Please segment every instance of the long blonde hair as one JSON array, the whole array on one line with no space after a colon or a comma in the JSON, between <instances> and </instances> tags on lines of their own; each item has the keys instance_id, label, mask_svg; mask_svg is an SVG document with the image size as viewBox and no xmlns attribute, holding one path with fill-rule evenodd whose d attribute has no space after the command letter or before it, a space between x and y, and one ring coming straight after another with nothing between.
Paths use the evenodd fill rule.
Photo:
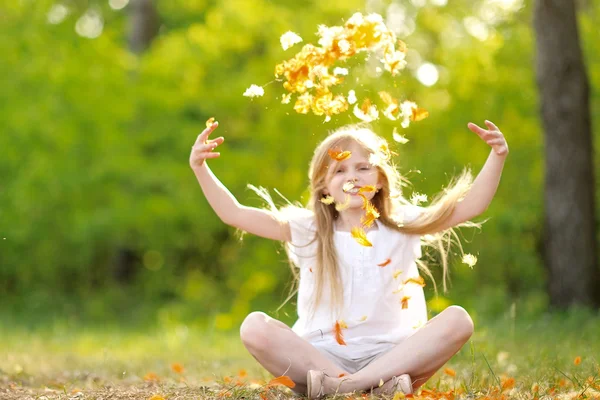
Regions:
<instances>
[{"instance_id":1,"label":"long blonde hair","mask_svg":"<svg viewBox=\"0 0 600 400\"><path fill-rule=\"evenodd\" d=\"M391 158L387 142L364 125L348 125L333 132L317 146L310 164L309 172L310 188L310 198L306 207L291 204L286 207L286 213L295 209L299 211L313 210L317 232L313 240L317 242L316 265L314 269L315 295L310 307L311 319L322 300L326 281L330 284L331 301L330 308L338 316L343 306L343 291L341 286L337 255L334 244L334 223L339 214L335 207L322 202L327 184L329 166L332 161L328 150L344 148L352 141L357 143L370 154L370 161L378 170L382 187L371 200L381 215L377 220L387 227L402 233L421 236L421 241L423 245L435 248L439 253L440 262L442 266L443 288L447 291L448 265L448 255L452 244L456 243L462 254L462 247L456 232L452 228L440 231L452 213L458 202L462 200L471 187L473 177L467 168L439 194L432 201L417 218L409 222L399 221L393 218L400 206L412 204L402 196L402 188L410 184L408 180L400 175ZM289 295L280 308L298 292L299 275L292 256L288 254L291 269L294 279ZM437 293L437 287L430 269L423 260L417 260L417 265L432 281ZM252 188L268 202L272 210L277 210L265 189ZM460 226L480 227L478 223L466 222Z\"/></svg>"}]
</instances>

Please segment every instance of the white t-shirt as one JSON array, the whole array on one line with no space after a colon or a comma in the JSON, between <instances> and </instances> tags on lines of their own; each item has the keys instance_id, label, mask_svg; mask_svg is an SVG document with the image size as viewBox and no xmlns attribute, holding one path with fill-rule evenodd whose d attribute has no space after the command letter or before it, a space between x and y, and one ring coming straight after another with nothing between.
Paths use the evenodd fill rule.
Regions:
<instances>
[{"instance_id":1,"label":"white t-shirt","mask_svg":"<svg viewBox=\"0 0 600 400\"><path fill-rule=\"evenodd\" d=\"M427 321L426 304L422 287L416 284L409 283L398 289L407 279L420 277L415 260L421 256L420 236L397 232L376 221L377 229L368 231L366 236L374 246L366 247L358 244L349 232L334 231L334 242L340 266L341 281L343 288L344 308L340 318L349 327L342 330L346 346L336 343L334 335L335 316L330 312L329 303L328 282L324 287L321 303L312 320L308 321L310 300L314 297L314 271L316 264L317 242L314 238L315 228L314 216L310 210L288 217L291 230L291 241L288 245L293 262L299 267L300 277L297 305L299 318L292 327L293 331L310 342L326 346L341 357L355 359L367 356L389 347L390 343L398 343L412 334ZM408 222L416 218L424 209L416 206L403 206L397 219ZM407 308L403 309L400 301L408 295ZM392 260L384 268L377 265Z\"/></svg>"}]
</instances>

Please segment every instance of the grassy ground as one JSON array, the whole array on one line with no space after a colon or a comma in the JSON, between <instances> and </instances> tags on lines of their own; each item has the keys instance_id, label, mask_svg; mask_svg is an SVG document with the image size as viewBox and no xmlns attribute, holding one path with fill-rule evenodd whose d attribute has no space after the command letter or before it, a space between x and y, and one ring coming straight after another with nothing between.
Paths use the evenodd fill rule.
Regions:
<instances>
[{"instance_id":1,"label":"grassy ground","mask_svg":"<svg viewBox=\"0 0 600 400\"><path fill-rule=\"evenodd\" d=\"M109 327L86 328L55 324L51 327L23 328L13 323L0 327L0 399L145 399L246 398L264 399L291 398L291 391L283 386L265 389L265 385L271 378L244 349L236 333L197 331L183 325L148 331ZM490 322L478 321L473 339L448 364L431 379L417 398L466 398L547 399L600 398L600 316L584 312L541 316L535 320L519 321L503 315Z\"/></svg>"}]
</instances>

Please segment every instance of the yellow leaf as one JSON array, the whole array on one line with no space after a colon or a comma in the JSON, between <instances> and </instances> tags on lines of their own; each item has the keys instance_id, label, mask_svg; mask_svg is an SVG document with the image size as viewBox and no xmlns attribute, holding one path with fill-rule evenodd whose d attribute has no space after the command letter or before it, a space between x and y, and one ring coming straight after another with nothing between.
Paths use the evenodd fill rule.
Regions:
<instances>
[{"instance_id":1,"label":"yellow leaf","mask_svg":"<svg viewBox=\"0 0 600 400\"><path fill-rule=\"evenodd\" d=\"M410 296L405 296L401 299L401 303L402 309L407 309L408 307L408 300L412 297Z\"/></svg>"},{"instance_id":2,"label":"yellow leaf","mask_svg":"<svg viewBox=\"0 0 600 400\"><path fill-rule=\"evenodd\" d=\"M574 360L574 365L580 365L580 364L582 360L580 356L577 356Z\"/></svg>"},{"instance_id":3,"label":"yellow leaf","mask_svg":"<svg viewBox=\"0 0 600 400\"><path fill-rule=\"evenodd\" d=\"M416 122L424 119L428 117L429 116L429 112L423 108L416 107L412 109L412 114L410 118L411 120Z\"/></svg>"},{"instance_id":4,"label":"yellow leaf","mask_svg":"<svg viewBox=\"0 0 600 400\"><path fill-rule=\"evenodd\" d=\"M143 379L146 381L153 382L157 382L161 379L159 377L156 373L152 372L150 372L146 374Z\"/></svg>"},{"instance_id":5,"label":"yellow leaf","mask_svg":"<svg viewBox=\"0 0 600 400\"><path fill-rule=\"evenodd\" d=\"M334 200L334 198L332 196L328 195L325 197L320 199L320 201L324 204L329 205L333 204Z\"/></svg>"},{"instance_id":6,"label":"yellow leaf","mask_svg":"<svg viewBox=\"0 0 600 400\"><path fill-rule=\"evenodd\" d=\"M209 128L214 124L215 120L215 119L216 118L213 117L209 118L206 122L206 127Z\"/></svg>"},{"instance_id":7,"label":"yellow leaf","mask_svg":"<svg viewBox=\"0 0 600 400\"><path fill-rule=\"evenodd\" d=\"M415 278L410 278L405 281L404 284L413 283L418 285L422 287L426 286L424 279L420 276L419 276Z\"/></svg>"},{"instance_id":8,"label":"yellow leaf","mask_svg":"<svg viewBox=\"0 0 600 400\"><path fill-rule=\"evenodd\" d=\"M162 396L157 394L149 398L149 400L164 400L166 399Z\"/></svg>"},{"instance_id":9,"label":"yellow leaf","mask_svg":"<svg viewBox=\"0 0 600 400\"><path fill-rule=\"evenodd\" d=\"M382 387L384 384L383 378L382 380L380 377L379 387Z\"/></svg>"},{"instance_id":10,"label":"yellow leaf","mask_svg":"<svg viewBox=\"0 0 600 400\"><path fill-rule=\"evenodd\" d=\"M359 189L358 193L373 192L374 192L377 190L375 186L371 185L367 185L360 188Z\"/></svg>"},{"instance_id":11,"label":"yellow leaf","mask_svg":"<svg viewBox=\"0 0 600 400\"><path fill-rule=\"evenodd\" d=\"M351 157L351 151L344 151L333 149L329 149L328 152L329 156L334 160L339 162L347 159Z\"/></svg>"},{"instance_id":12,"label":"yellow leaf","mask_svg":"<svg viewBox=\"0 0 600 400\"><path fill-rule=\"evenodd\" d=\"M395 280L399 275L403 273L403 270L396 270L395 272L394 270L393 277Z\"/></svg>"},{"instance_id":13,"label":"yellow leaf","mask_svg":"<svg viewBox=\"0 0 600 400\"><path fill-rule=\"evenodd\" d=\"M394 396L392 400L400 400L405 399L405 395L400 391L397 391Z\"/></svg>"},{"instance_id":14,"label":"yellow leaf","mask_svg":"<svg viewBox=\"0 0 600 400\"><path fill-rule=\"evenodd\" d=\"M366 315L362 316L359 320L361 322L365 321L367 318L367 316Z\"/></svg>"},{"instance_id":15,"label":"yellow leaf","mask_svg":"<svg viewBox=\"0 0 600 400\"><path fill-rule=\"evenodd\" d=\"M445 368L444 371L444 373L450 376L455 377L456 375L456 374L455 370L454 370L450 368Z\"/></svg>"},{"instance_id":16,"label":"yellow leaf","mask_svg":"<svg viewBox=\"0 0 600 400\"><path fill-rule=\"evenodd\" d=\"M362 228L358 227L354 227L351 231L351 236L361 245L367 247L372 247L372 243L368 240L365 232Z\"/></svg>"}]
</instances>

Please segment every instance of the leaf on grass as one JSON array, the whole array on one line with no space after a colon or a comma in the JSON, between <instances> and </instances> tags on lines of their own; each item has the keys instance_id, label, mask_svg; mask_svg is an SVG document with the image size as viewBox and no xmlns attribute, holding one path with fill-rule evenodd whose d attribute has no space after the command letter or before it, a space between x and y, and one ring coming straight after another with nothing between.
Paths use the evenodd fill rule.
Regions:
<instances>
[{"instance_id":1,"label":"leaf on grass","mask_svg":"<svg viewBox=\"0 0 600 400\"><path fill-rule=\"evenodd\" d=\"M273 387L271 386L281 385L286 386L290 388L294 388L296 385L291 379L289 376L279 376L281 377L273 378L267 385L267 387Z\"/></svg>"},{"instance_id":2,"label":"leaf on grass","mask_svg":"<svg viewBox=\"0 0 600 400\"><path fill-rule=\"evenodd\" d=\"M353 227L351 231L351 235L356 241L358 243L363 246L368 247L372 247L372 243L368 240L365 231L360 227Z\"/></svg>"},{"instance_id":3,"label":"leaf on grass","mask_svg":"<svg viewBox=\"0 0 600 400\"><path fill-rule=\"evenodd\" d=\"M376 264L380 267L384 267L390 264L391 263L391 259L389 258L387 259L383 262L379 264Z\"/></svg>"},{"instance_id":4,"label":"leaf on grass","mask_svg":"<svg viewBox=\"0 0 600 400\"><path fill-rule=\"evenodd\" d=\"M580 356L577 356L574 360L574 365L580 365L580 364L582 360Z\"/></svg>"},{"instance_id":5,"label":"leaf on grass","mask_svg":"<svg viewBox=\"0 0 600 400\"><path fill-rule=\"evenodd\" d=\"M184 372L184 368L182 364L178 363L175 363L171 364L171 369L175 372L179 374L183 373Z\"/></svg>"},{"instance_id":6,"label":"leaf on grass","mask_svg":"<svg viewBox=\"0 0 600 400\"><path fill-rule=\"evenodd\" d=\"M334 330L335 338L336 342L341 345L346 345L346 344L343 337L342 329L341 325L339 321L336 321L334 326Z\"/></svg>"},{"instance_id":7,"label":"leaf on grass","mask_svg":"<svg viewBox=\"0 0 600 400\"><path fill-rule=\"evenodd\" d=\"M455 377L456 375L456 371L451 368L445 368L444 371L444 373L450 376Z\"/></svg>"},{"instance_id":8,"label":"leaf on grass","mask_svg":"<svg viewBox=\"0 0 600 400\"><path fill-rule=\"evenodd\" d=\"M152 372L150 372L146 374L143 379L146 381L153 382L157 382L161 379L159 377L156 373Z\"/></svg>"}]
</instances>

